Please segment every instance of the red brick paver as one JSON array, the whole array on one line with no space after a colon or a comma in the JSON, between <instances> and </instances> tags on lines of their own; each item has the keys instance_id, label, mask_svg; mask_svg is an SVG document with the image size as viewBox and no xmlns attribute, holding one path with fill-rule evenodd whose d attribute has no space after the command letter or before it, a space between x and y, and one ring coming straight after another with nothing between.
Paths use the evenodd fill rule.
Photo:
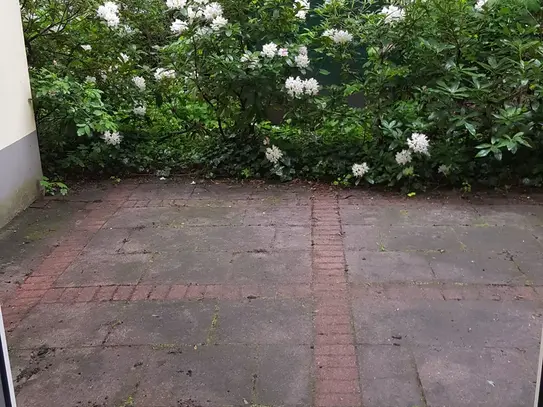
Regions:
<instances>
[{"instance_id":1,"label":"red brick paver","mask_svg":"<svg viewBox=\"0 0 543 407\"><path fill-rule=\"evenodd\" d=\"M312 237L313 293L316 303L314 322L316 336L314 347L314 364L316 373L315 394L315 406L320 407L351 407L360 406L362 402L359 384L359 373L354 345L355 341L349 297L339 209L336 196L314 198L312 209Z\"/></svg>"}]
</instances>

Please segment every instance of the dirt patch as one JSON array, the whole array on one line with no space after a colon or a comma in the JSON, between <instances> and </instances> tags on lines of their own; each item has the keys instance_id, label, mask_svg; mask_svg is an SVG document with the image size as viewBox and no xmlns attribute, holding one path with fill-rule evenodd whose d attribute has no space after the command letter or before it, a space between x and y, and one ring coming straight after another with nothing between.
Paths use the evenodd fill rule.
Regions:
<instances>
[{"instance_id":1,"label":"dirt patch","mask_svg":"<svg viewBox=\"0 0 543 407\"><path fill-rule=\"evenodd\" d=\"M56 350L45 345L32 352L28 366L27 366L19 373L15 379L15 392L18 392L23 385L34 376L38 374L42 369L46 369L50 366L46 364L45 365L44 360L45 356L50 353Z\"/></svg>"}]
</instances>

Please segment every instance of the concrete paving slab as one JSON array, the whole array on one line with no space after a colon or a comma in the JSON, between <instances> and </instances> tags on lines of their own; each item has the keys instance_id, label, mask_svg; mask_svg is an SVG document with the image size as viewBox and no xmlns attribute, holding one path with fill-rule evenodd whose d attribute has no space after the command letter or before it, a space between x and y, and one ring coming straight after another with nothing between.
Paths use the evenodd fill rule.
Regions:
<instances>
[{"instance_id":1,"label":"concrete paving slab","mask_svg":"<svg viewBox=\"0 0 543 407\"><path fill-rule=\"evenodd\" d=\"M97 346L102 344L111 330L121 322L121 316L124 305L119 303L82 303L78 304L41 304L35 307L30 315L22 321L10 336L11 346L18 349L35 349L42 346L55 347Z\"/></svg>"},{"instance_id":2,"label":"concrete paving slab","mask_svg":"<svg viewBox=\"0 0 543 407\"><path fill-rule=\"evenodd\" d=\"M477 348L468 349L456 348L415 349L414 352L420 374L420 378L428 406L466 407L471 406L497 407L528 406L532 404L535 393L534 382L537 372L526 364L520 351L512 349L486 348ZM533 360L537 360L538 355L533 355Z\"/></svg>"},{"instance_id":3,"label":"concrete paving slab","mask_svg":"<svg viewBox=\"0 0 543 407\"><path fill-rule=\"evenodd\" d=\"M152 259L152 255L148 254L123 254L105 255L94 253L86 253L79 256L55 282L55 285L61 287L71 287L109 285L134 285L138 283L148 268L149 263Z\"/></svg>"},{"instance_id":4,"label":"concrete paving slab","mask_svg":"<svg viewBox=\"0 0 543 407\"><path fill-rule=\"evenodd\" d=\"M213 334L212 322L214 318L215 308L214 304L210 302L186 302L182 303L156 301L158 302L137 302L126 304L118 315L118 321L107 337L105 343L109 345L152 345L156 347L186 344L192 346L199 344L206 343Z\"/></svg>"},{"instance_id":5,"label":"concrete paving slab","mask_svg":"<svg viewBox=\"0 0 543 407\"><path fill-rule=\"evenodd\" d=\"M245 303L222 302L219 306L218 319L216 333L216 343L223 344L310 344L312 340L312 306L309 301L297 300L252 300Z\"/></svg>"},{"instance_id":6,"label":"concrete paving slab","mask_svg":"<svg viewBox=\"0 0 543 407\"><path fill-rule=\"evenodd\" d=\"M348 270L349 281L357 283L370 282L416 281L423 282L433 281L435 278L427 258L423 254L413 252L409 253L399 252L346 251L346 258Z\"/></svg>"},{"instance_id":7,"label":"concrete paving slab","mask_svg":"<svg viewBox=\"0 0 543 407\"><path fill-rule=\"evenodd\" d=\"M146 350L139 348L96 348L61 349L51 349L45 348L34 353L34 357L25 367L18 385L17 402L20 406L60 407L77 407L81 406L104 407L127 405L132 400L142 380L143 362L146 358Z\"/></svg>"},{"instance_id":8,"label":"concrete paving slab","mask_svg":"<svg viewBox=\"0 0 543 407\"><path fill-rule=\"evenodd\" d=\"M371 407L406 406L424 406L424 398L423 391L418 382L418 375L413 356L407 348L388 345L378 345L376 346L359 346L358 353L362 390L363 405Z\"/></svg>"},{"instance_id":9,"label":"concrete paving slab","mask_svg":"<svg viewBox=\"0 0 543 407\"><path fill-rule=\"evenodd\" d=\"M253 399L253 387L256 380L258 360L256 348L242 345L223 345L219 346L201 346L197 348L156 350L150 354L145 369L145 374L135 397L136 406L175 406L177 401L190 399L194 401L196 406L207 407L224 406L228 405L235 406L250 405Z\"/></svg>"},{"instance_id":10,"label":"concrete paving slab","mask_svg":"<svg viewBox=\"0 0 543 407\"><path fill-rule=\"evenodd\" d=\"M541 331L541 316L536 305L526 301L503 302L491 301L450 301L432 300L378 301L361 298L353 298L353 311L358 344L390 344L396 342L401 345L476 347L509 347L526 348L537 345ZM400 336L401 340L393 339ZM377 325L374 321L380 321Z\"/></svg>"}]
</instances>

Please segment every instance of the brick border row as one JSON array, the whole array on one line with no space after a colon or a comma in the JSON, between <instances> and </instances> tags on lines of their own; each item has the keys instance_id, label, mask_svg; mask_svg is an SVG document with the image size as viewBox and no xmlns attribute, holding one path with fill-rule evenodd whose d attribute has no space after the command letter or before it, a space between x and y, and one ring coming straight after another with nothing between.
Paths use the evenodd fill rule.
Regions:
<instances>
[{"instance_id":1,"label":"brick border row","mask_svg":"<svg viewBox=\"0 0 543 407\"><path fill-rule=\"evenodd\" d=\"M74 227L46 257L42 261L34 272L28 276L12 297L3 305L3 314L5 327L8 331L13 329L31 310L39 302L52 291L55 282L79 255L92 238L117 211L130 196L135 186L131 185L118 186L107 193L103 201L87 207L88 213L81 219L76 219Z\"/></svg>"},{"instance_id":2,"label":"brick border row","mask_svg":"<svg viewBox=\"0 0 543 407\"><path fill-rule=\"evenodd\" d=\"M314 351L315 385L315 395L314 406L319 407L354 407L362 404L359 373L355 348L355 339L350 302L349 287L347 283L346 268L338 200L336 196L317 196L312 203L312 245L313 295L315 302L314 325L315 332Z\"/></svg>"}]
</instances>

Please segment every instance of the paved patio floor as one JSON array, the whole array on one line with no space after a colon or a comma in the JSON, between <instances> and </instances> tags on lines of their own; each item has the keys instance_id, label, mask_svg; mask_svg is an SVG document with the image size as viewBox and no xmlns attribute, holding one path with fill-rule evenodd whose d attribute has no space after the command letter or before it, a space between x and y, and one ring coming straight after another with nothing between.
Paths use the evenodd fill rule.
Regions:
<instances>
[{"instance_id":1,"label":"paved patio floor","mask_svg":"<svg viewBox=\"0 0 543 407\"><path fill-rule=\"evenodd\" d=\"M543 208L534 197L519 196L509 199L464 200L457 197L407 199L355 191L334 191L302 185L265 186L219 183L193 184L184 180L164 183L128 182L117 185L91 185L65 199L39 201L0 231L0 290L19 407L224 407L228 406L343 407L525 407L533 403L543 308Z\"/></svg>"}]
</instances>

